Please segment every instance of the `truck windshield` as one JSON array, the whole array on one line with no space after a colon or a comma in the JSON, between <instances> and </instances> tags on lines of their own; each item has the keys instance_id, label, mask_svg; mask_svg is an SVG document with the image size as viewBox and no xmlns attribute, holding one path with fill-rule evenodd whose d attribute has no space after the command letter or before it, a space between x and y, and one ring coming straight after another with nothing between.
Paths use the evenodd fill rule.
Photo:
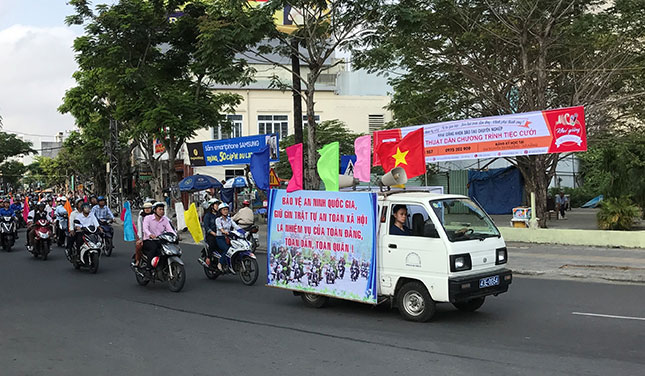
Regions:
<instances>
[{"instance_id":1,"label":"truck windshield","mask_svg":"<svg viewBox=\"0 0 645 376\"><path fill-rule=\"evenodd\" d=\"M430 201L431 207L437 216L451 242L462 241L477 239L482 240L489 237L500 237L499 231L483 210L479 206L469 199L458 198L456 199L447 199Z\"/></svg>"}]
</instances>

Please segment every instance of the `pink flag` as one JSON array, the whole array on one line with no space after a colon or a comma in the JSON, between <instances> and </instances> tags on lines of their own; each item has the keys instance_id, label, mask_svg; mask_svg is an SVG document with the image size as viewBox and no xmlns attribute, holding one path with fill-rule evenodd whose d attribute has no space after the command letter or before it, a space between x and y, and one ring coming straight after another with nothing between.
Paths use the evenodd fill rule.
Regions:
<instances>
[{"instance_id":1,"label":"pink flag","mask_svg":"<svg viewBox=\"0 0 645 376\"><path fill-rule=\"evenodd\" d=\"M365 182L370 182L371 158L371 135L366 135L356 138L354 143L355 149L355 153L357 158L354 167L354 177L360 181Z\"/></svg>"},{"instance_id":2,"label":"pink flag","mask_svg":"<svg viewBox=\"0 0 645 376\"><path fill-rule=\"evenodd\" d=\"M303 144L299 143L286 148L286 153L292 169L292 176L288 184L287 188L287 192L291 192L303 189Z\"/></svg>"},{"instance_id":3,"label":"pink flag","mask_svg":"<svg viewBox=\"0 0 645 376\"><path fill-rule=\"evenodd\" d=\"M28 198L25 198L25 201L23 209L23 218L25 222L27 222L29 211L30 213L29 203Z\"/></svg>"}]
</instances>

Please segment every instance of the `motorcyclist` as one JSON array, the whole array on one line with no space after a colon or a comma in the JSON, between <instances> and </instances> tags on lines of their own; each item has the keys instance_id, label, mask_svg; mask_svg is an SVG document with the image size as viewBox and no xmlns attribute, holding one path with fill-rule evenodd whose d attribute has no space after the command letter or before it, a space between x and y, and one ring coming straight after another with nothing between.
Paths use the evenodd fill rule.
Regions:
<instances>
[{"instance_id":1,"label":"motorcyclist","mask_svg":"<svg viewBox=\"0 0 645 376\"><path fill-rule=\"evenodd\" d=\"M114 221L114 216L111 211L106 205L106 198L103 196L99 196L97 199L97 205L93 206L91 210L92 212L99 222L99 224L103 231L102 232L103 235L112 238L113 236L113 229L110 224Z\"/></svg>"},{"instance_id":2,"label":"motorcyclist","mask_svg":"<svg viewBox=\"0 0 645 376\"><path fill-rule=\"evenodd\" d=\"M28 234L27 241L28 239L27 247L30 251L34 243L36 232L36 226L37 222L41 219L46 219L48 224L51 225L52 220L50 214L46 209L46 203L43 201L39 201L35 209L29 212L28 217Z\"/></svg>"},{"instance_id":3,"label":"motorcyclist","mask_svg":"<svg viewBox=\"0 0 645 376\"><path fill-rule=\"evenodd\" d=\"M226 240L227 235L233 230L242 230L240 226L235 223L229 216L229 205L223 202L219 207L220 217L215 219L216 229L216 237L217 247L221 252L220 264L219 262L218 267L222 272L224 267L227 267L229 271L234 274L234 272L230 265L230 261L226 254L230 246Z\"/></svg>"},{"instance_id":4,"label":"motorcyclist","mask_svg":"<svg viewBox=\"0 0 645 376\"><path fill-rule=\"evenodd\" d=\"M14 200L13 204L10 204L10 209L15 212L17 216L18 214L18 212L22 211L22 206L20 196L16 196L16 197Z\"/></svg>"},{"instance_id":5,"label":"motorcyclist","mask_svg":"<svg viewBox=\"0 0 645 376\"><path fill-rule=\"evenodd\" d=\"M100 230L99 224L97 219L91 211L90 205L87 203L81 203L81 211L75 216L74 221L74 229L75 231L74 236L77 250L82 244L83 239L82 234L82 229L92 226Z\"/></svg>"},{"instance_id":6,"label":"motorcyclist","mask_svg":"<svg viewBox=\"0 0 645 376\"><path fill-rule=\"evenodd\" d=\"M243 201L243 206L232 218L239 226L246 229L254 224L254 215L253 211L250 207L250 203L247 199Z\"/></svg>"},{"instance_id":7,"label":"motorcyclist","mask_svg":"<svg viewBox=\"0 0 645 376\"><path fill-rule=\"evenodd\" d=\"M291 261L292 257L290 253L287 248L283 247L281 247L281 252L278 258L279 259L279 263L282 265L283 269L282 269L288 281L290 279L291 267Z\"/></svg>"},{"instance_id":8,"label":"motorcyclist","mask_svg":"<svg viewBox=\"0 0 645 376\"><path fill-rule=\"evenodd\" d=\"M13 222L17 222L17 217L16 216L15 211L11 209L10 204L10 200L6 197L2 202L2 206L0 209L0 217L11 217ZM17 223L16 224L14 234L14 238L16 239L18 238L17 227Z\"/></svg>"},{"instance_id":9,"label":"motorcyclist","mask_svg":"<svg viewBox=\"0 0 645 376\"><path fill-rule=\"evenodd\" d=\"M220 201L216 199L210 199L208 202L207 211L203 218L203 225L206 235L206 241L211 252L218 250L217 243L217 231L216 220L219 216L219 207Z\"/></svg>"},{"instance_id":10,"label":"motorcyclist","mask_svg":"<svg viewBox=\"0 0 645 376\"><path fill-rule=\"evenodd\" d=\"M165 211L165 204L162 202L156 202L153 206L153 211L154 215L149 215L144 218L142 223L143 243L143 250L149 261L148 268L152 267L153 260L159 253L161 245L156 238L160 235L166 232L176 233L171 224L168 218L164 215Z\"/></svg>"},{"instance_id":11,"label":"motorcyclist","mask_svg":"<svg viewBox=\"0 0 645 376\"><path fill-rule=\"evenodd\" d=\"M96 196L95 195L91 195L89 198L89 201L90 205L92 208L98 204L98 200Z\"/></svg>"}]
</instances>

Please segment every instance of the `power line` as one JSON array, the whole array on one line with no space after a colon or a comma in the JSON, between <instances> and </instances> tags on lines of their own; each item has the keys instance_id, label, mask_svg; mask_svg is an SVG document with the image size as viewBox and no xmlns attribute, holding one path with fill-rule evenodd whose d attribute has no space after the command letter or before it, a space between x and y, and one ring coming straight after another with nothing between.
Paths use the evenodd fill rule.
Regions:
<instances>
[{"instance_id":1,"label":"power line","mask_svg":"<svg viewBox=\"0 0 645 376\"><path fill-rule=\"evenodd\" d=\"M7 133L11 133L20 135L36 137L41 137L56 138L58 135L59 134L53 135L35 134L22 132L18 131L3 129L2 131Z\"/></svg>"}]
</instances>

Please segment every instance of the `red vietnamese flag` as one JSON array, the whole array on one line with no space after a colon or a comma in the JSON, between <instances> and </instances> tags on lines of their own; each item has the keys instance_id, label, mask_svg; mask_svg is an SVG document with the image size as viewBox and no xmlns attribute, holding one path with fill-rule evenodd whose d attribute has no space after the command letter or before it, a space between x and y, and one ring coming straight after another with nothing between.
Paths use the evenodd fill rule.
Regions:
<instances>
[{"instance_id":1,"label":"red vietnamese flag","mask_svg":"<svg viewBox=\"0 0 645 376\"><path fill-rule=\"evenodd\" d=\"M424 132L424 128L420 128L408 134L398 142L391 142L383 143L377 147L377 152L381 165L386 173L397 167L401 167L405 169L408 178L419 176L426 172L425 157Z\"/></svg>"}]
</instances>

